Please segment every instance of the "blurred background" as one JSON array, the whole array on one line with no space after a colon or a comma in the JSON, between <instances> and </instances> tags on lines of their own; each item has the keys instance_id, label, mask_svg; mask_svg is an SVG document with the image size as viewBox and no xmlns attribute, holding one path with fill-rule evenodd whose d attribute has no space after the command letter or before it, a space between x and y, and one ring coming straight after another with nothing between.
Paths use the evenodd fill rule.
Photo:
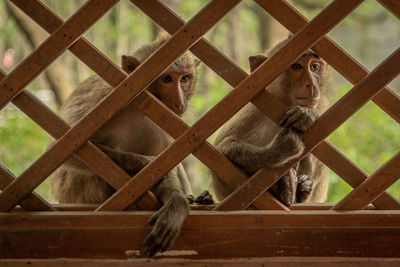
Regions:
<instances>
[{"instance_id":1,"label":"blurred background","mask_svg":"<svg viewBox=\"0 0 400 267\"><path fill-rule=\"evenodd\" d=\"M400 150L400 125L371 101L359 111L329 137L329 141L365 172L370 175ZM369 70L373 70L400 45L400 24L398 20L374 0L367 0L327 35ZM205 37L232 60L249 73L248 56L263 53L288 36L288 32L253 1L245 0L220 21ZM84 36L119 66L121 55L128 54L146 43L151 42L161 29L144 14L127 0L122 0L115 7L95 24ZM12 104L8 104L0 113L0 163L17 176L32 164L46 149L51 137ZM0 7L0 69L8 73L33 51L49 35L9 2L1 0ZM64 101L78 84L94 73L68 51L26 87L53 110L57 112ZM228 93L232 88L209 68L202 64L198 78L197 91L184 118L190 126ZM195 193L209 188L208 169L193 156L189 156L184 163L192 180ZM182 18L187 21L206 4L209 0L164 0L163 2ZM331 104L352 88L351 84L331 68L328 94ZM46 5L65 20L74 13L85 1L81 0L63 1L55 0L42 0ZM326 0L291 0L290 3L310 20L332 1ZM351 187L331 171L328 201L338 201L350 191ZM48 180L35 190L48 200L52 201ZM400 181L388 189L395 197L400 198ZM389 86L398 96L400 93L400 80L398 77ZM216 134L208 138L212 144Z\"/></svg>"}]
</instances>

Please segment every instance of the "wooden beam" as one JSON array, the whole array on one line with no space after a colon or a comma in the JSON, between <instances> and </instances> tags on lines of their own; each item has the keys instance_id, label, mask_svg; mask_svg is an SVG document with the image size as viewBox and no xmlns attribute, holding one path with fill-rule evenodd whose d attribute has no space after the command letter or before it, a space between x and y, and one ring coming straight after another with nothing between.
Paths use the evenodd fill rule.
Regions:
<instances>
[{"instance_id":1,"label":"wooden beam","mask_svg":"<svg viewBox=\"0 0 400 267\"><path fill-rule=\"evenodd\" d=\"M328 37L323 37L313 48L316 52L350 82L355 85L367 75L369 71L347 53L337 44ZM300 31L309 21L293 7L285 1L255 0L257 3L286 28L293 33ZM375 103L395 120L400 123L400 110L398 107L400 102L400 98L388 88L383 88L379 93L372 98ZM398 3L394 4L395 1L389 0L381 0L381 2L390 2L387 6L393 9Z\"/></svg>"},{"instance_id":2,"label":"wooden beam","mask_svg":"<svg viewBox=\"0 0 400 267\"><path fill-rule=\"evenodd\" d=\"M72 44L92 25L102 16L118 2L118 0L91 0L83 6L69 19L49 37L28 57L0 82L0 110L14 97L33 79L59 56L64 51Z\"/></svg>"},{"instance_id":3,"label":"wooden beam","mask_svg":"<svg viewBox=\"0 0 400 267\"><path fill-rule=\"evenodd\" d=\"M323 34L330 30L344 15L359 4L362 0L356 0L348 1L336 0L327 10L330 12L323 12L318 16L306 27L289 41L289 43L272 56L243 81L211 110L206 114L164 151L151 163L144 168L129 182L102 205L98 210L121 210L134 201L145 191L152 186L152 182L146 177L160 177L173 168L176 164L182 160L192 151L202 144L207 138L257 94L268 84L271 82L301 54L307 50L321 38ZM308 33L313 31L313 36ZM342 8L347 6L347 10ZM326 17L331 18L326 21Z\"/></svg>"},{"instance_id":4,"label":"wooden beam","mask_svg":"<svg viewBox=\"0 0 400 267\"><path fill-rule=\"evenodd\" d=\"M396 258L366 258L344 257L283 257L263 258L259 257L255 258L235 258L213 259L189 259L183 255L179 258L179 251L163 253L163 257L143 258L115 259L34 259L30 258L26 259L0 259L0 265L4 267L26 266L28 265L32 267L43 266L49 267L54 266L73 267L77 266L94 267L109 267L147 266L149 267L153 266L157 267L164 266L182 266L205 267L236 266L257 267L261 266L276 267L318 267L322 266L327 267L361 267L398 267L400 264L400 259Z\"/></svg>"},{"instance_id":5,"label":"wooden beam","mask_svg":"<svg viewBox=\"0 0 400 267\"><path fill-rule=\"evenodd\" d=\"M400 257L397 240L400 233L400 212L367 211L341 213L332 211L304 211L288 212L269 211L240 212L191 212L184 225L180 235L171 249L178 250L192 251L193 256L201 258L214 257L240 257L307 256ZM152 228L146 224L152 212L52 212L26 213L0 213L0 258L53 258L57 257L106 258L126 258L127 251L140 250L144 239Z\"/></svg>"},{"instance_id":6,"label":"wooden beam","mask_svg":"<svg viewBox=\"0 0 400 267\"><path fill-rule=\"evenodd\" d=\"M355 210L362 209L381 195L383 191L390 187L394 183L400 178L400 152L394 156L380 168L376 171L369 177L365 180L331 209L336 210Z\"/></svg>"},{"instance_id":7,"label":"wooden beam","mask_svg":"<svg viewBox=\"0 0 400 267\"><path fill-rule=\"evenodd\" d=\"M12 99L12 103L15 105L53 137L56 139L60 137L71 128L64 120L54 113L27 90L23 89L17 96ZM91 142L89 140L76 154L87 166L101 177L110 185L115 189L122 187L124 183L128 181L131 177L117 164ZM20 203L29 210L44 211L51 210L51 205L47 203L34 192L34 200L30 196ZM157 210L161 205L153 193L148 191L137 201L136 205L144 210ZM3 190L15 180L9 176L7 185L0 189ZM0 69L0 80L6 76L4 72ZM3 177L8 176L3 172ZM38 201L43 202L40 206ZM35 1L29 1L30 4Z\"/></svg>"},{"instance_id":8,"label":"wooden beam","mask_svg":"<svg viewBox=\"0 0 400 267\"><path fill-rule=\"evenodd\" d=\"M142 91L166 68L180 55L183 53L192 45L233 7L241 1L239 0L226 2L222 1L214 1L210 3L176 34L161 47L122 82L85 117L80 121L61 138L32 165L15 181L3 191L0 197L0 210L6 211L11 209L25 197L63 162L72 153L78 150L87 140L87 139L114 115L121 110L126 103L133 97L137 95ZM159 180L154 179L154 184ZM212 10L212 16L208 13ZM141 190L141 195L145 192Z\"/></svg>"}]
</instances>

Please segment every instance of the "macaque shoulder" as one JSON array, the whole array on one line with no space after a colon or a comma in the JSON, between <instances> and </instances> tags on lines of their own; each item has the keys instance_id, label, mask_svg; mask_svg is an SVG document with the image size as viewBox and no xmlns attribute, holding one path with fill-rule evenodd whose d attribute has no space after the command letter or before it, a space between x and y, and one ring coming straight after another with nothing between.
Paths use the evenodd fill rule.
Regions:
<instances>
[{"instance_id":1,"label":"macaque shoulder","mask_svg":"<svg viewBox=\"0 0 400 267\"><path fill-rule=\"evenodd\" d=\"M63 105L60 111L60 115L69 123L73 125L74 124L81 119L105 97L113 88L100 78L97 76L91 76L77 87Z\"/></svg>"}]
</instances>

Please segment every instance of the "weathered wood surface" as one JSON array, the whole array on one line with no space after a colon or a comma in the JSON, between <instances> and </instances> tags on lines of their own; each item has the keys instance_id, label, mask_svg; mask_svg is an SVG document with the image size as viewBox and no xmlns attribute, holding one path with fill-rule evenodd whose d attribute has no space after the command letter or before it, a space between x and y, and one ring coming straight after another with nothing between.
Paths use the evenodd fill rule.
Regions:
<instances>
[{"instance_id":1,"label":"weathered wood surface","mask_svg":"<svg viewBox=\"0 0 400 267\"><path fill-rule=\"evenodd\" d=\"M84 118L79 122L62 137L17 179L4 190L0 196L0 210L6 211L11 209L24 198L49 175L73 152L77 151L87 139L109 119L119 111L133 97L142 91L166 68L180 55L193 44L226 13L240 1L238 0L226 2L220 1L214 1L209 4L167 42L151 56L122 82ZM139 182L137 185L140 193L136 199L151 187L149 186L143 190L143 186ZM209 10L214 10L211 17ZM154 184L158 181L154 179Z\"/></svg>"},{"instance_id":2,"label":"weathered wood surface","mask_svg":"<svg viewBox=\"0 0 400 267\"><path fill-rule=\"evenodd\" d=\"M328 64L334 68L350 82L355 85L368 74L368 70L359 63L347 53L337 44L328 37L323 37L313 48ZM298 12L298 11L285 1L254 0L263 8L285 27L294 34L302 29L308 22L308 20ZM376 104L391 116L395 120L400 123L400 97L387 88L385 88L372 98L372 99ZM399 6L399 3L393 0L385 0L379 2L386 2L387 9L399 18L400 16L399 8L394 8Z\"/></svg>"},{"instance_id":3,"label":"weathered wood surface","mask_svg":"<svg viewBox=\"0 0 400 267\"><path fill-rule=\"evenodd\" d=\"M211 258L220 257L314 256L389 257L400 257L398 236L400 235L400 212L387 212L383 211L338 213L333 211L300 211L294 212L270 211L240 212L191 212L186 221L180 235L171 250L192 251L188 257ZM140 250L142 242L150 230L147 221L152 213L146 212L39 212L35 213L0 213L0 258L53 258L58 257L125 258L127 251Z\"/></svg>"},{"instance_id":4,"label":"weathered wood surface","mask_svg":"<svg viewBox=\"0 0 400 267\"><path fill-rule=\"evenodd\" d=\"M251 267L255 266L282 267L318 267L322 266L329 267L369 267L398 267L400 264L400 259L396 258L365 258L343 257L284 257L262 258L246 258L206 259L184 259L173 255L168 258L154 258L150 259L144 258L123 260L117 259L109 259L105 260L93 259L0 259L0 265L4 267L25 266L29 265L35 267L44 266L42 267L58 266L69 267L69 266L102 267L110 266L114 267L137 266L192 266L197 267L213 266L217 267L232 266L246 266Z\"/></svg>"}]
</instances>

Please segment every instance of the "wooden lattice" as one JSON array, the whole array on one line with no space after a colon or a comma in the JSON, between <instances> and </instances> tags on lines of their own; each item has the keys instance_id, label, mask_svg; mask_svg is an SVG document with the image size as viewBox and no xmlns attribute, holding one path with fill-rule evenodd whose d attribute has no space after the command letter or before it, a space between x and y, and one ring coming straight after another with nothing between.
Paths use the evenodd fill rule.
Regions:
<instances>
[{"instance_id":1,"label":"wooden lattice","mask_svg":"<svg viewBox=\"0 0 400 267\"><path fill-rule=\"evenodd\" d=\"M130 0L140 9L173 36L132 73L127 75L81 35L119 1L117 0L90 0L65 22L38 0L10 0L51 35L37 49L9 74L0 73L0 108L12 102L57 140L52 146L17 179L0 165L0 230L0 257L124 257L127 250L138 250L149 229L146 223L151 213L134 211L120 212L133 203L143 210L154 210L160 207L158 200L149 190L170 170L191 153L237 190L216 206L210 206L214 211L192 211L174 248L195 251L201 257L242 256L400 256L399 244L400 228L400 202L385 191L400 177L400 152L369 177L325 139L368 101L372 100L395 120L400 123L400 98L385 86L400 73L400 48L370 73L325 35L363 1L359 0L335 0L310 22L283 0L255 0L258 4L295 35L285 46L249 75L202 37L209 30L241 0L213 0L186 23L158 0ZM297 205L290 210L266 191L300 159L276 169L262 169L250 178L237 168L208 142L207 138L250 101L277 123L286 108L263 88L271 82L301 55L311 47L341 74L354 84L353 88L327 111L319 119L304 135L306 153L311 152L355 189L335 205ZM23 88L61 55L67 48L115 89L84 118L72 128ZM191 127L185 123L162 103L144 89L178 57L188 49L235 88ZM132 178L92 143L87 139L133 98L135 104L163 129L176 140L153 161ZM51 205L32 191L70 156L74 153L90 168L118 191L100 206ZM384 7L400 20L400 4L394 0L378 0ZM19 204L27 212L8 212ZM361 211L370 203L380 210ZM260 211L243 211L251 205Z\"/></svg>"}]
</instances>

